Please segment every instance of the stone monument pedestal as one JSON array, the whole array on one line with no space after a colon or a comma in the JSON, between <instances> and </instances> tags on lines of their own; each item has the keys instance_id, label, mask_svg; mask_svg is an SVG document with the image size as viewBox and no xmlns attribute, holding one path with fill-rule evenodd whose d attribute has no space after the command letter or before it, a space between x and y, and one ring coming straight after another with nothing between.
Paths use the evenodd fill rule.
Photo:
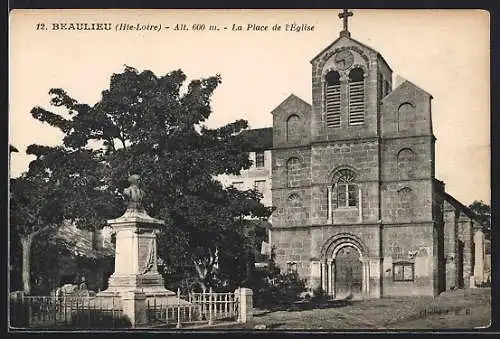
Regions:
<instances>
[{"instance_id":1,"label":"stone monument pedestal","mask_svg":"<svg viewBox=\"0 0 500 339\"><path fill-rule=\"evenodd\" d=\"M162 225L163 221L152 218L143 211L129 208L124 215L117 219L108 220L108 224L112 227L116 235L116 241L115 270L109 279L108 289L98 294L98 296L115 296L123 294L125 292L136 292L144 294L146 299L153 298L157 298L156 303L170 299L176 299L176 293L165 288L163 278L157 269L156 233L158 232L158 226Z\"/></svg>"},{"instance_id":2,"label":"stone monument pedestal","mask_svg":"<svg viewBox=\"0 0 500 339\"><path fill-rule=\"evenodd\" d=\"M97 294L98 303L109 308L122 308L124 313L130 320L133 326L140 325L146 321L145 317L147 305L164 305L189 304L188 302L179 299L176 293L165 288L163 278L157 269L157 258L156 235L164 221L150 217L142 207L141 202L144 193L137 186L138 176L130 176L129 181L133 184L124 191L131 198L126 211L121 217L107 221L116 235L115 262L115 270L109 279L108 288Z\"/></svg>"}]
</instances>

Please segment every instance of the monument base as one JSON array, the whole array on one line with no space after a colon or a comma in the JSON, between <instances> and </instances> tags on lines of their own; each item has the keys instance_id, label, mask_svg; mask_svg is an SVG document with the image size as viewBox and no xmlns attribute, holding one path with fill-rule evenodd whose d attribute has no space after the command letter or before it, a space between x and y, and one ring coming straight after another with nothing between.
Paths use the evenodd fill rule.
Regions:
<instances>
[{"instance_id":1,"label":"monument base","mask_svg":"<svg viewBox=\"0 0 500 339\"><path fill-rule=\"evenodd\" d=\"M132 292L141 293L145 295L146 299L146 303L158 305L178 305L176 304L186 305L191 303L181 299L179 300L176 293L165 288L164 286L163 277L158 273L149 273L151 274L139 275L112 275L109 279L109 288L97 294L97 297L107 299L108 303L117 298L122 298L124 294Z\"/></svg>"}]
</instances>

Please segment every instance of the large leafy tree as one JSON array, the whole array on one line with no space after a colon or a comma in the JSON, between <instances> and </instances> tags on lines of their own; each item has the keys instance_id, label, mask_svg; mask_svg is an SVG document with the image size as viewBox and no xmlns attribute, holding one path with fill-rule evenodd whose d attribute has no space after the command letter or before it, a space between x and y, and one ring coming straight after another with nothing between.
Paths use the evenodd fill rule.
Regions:
<instances>
[{"instance_id":1,"label":"large leafy tree","mask_svg":"<svg viewBox=\"0 0 500 339\"><path fill-rule=\"evenodd\" d=\"M165 273L171 277L180 277L184 274L196 275L203 286L211 283L215 267L219 275L234 284L239 284L244 280L248 259L242 244L248 243L244 230L249 218L266 219L271 211L259 202L261 195L254 190L244 191L225 189L214 177L221 174L236 174L251 165L246 152L251 142L238 133L247 127L247 121L239 120L216 129L208 129L203 124L211 113L210 98L221 80L219 76L192 81L185 87L186 76L180 69L159 77L150 71L140 72L127 65L122 73L112 75L109 88L103 91L101 99L93 105L79 103L62 89L50 89L51 104L57 108L57 113L36 106L32 111L33 117L62 131L64 135L61 146L54 147L31 145L27 152L36 156L30 167L31 172L46 173L57 186L64 202L63 217L75 220L80 227L92 228L102 226L106 219L118 217L125 209L122 192L129 174L140 174L140 184L146 192L145 207L152 216L165 220L166 224L159 238L159 254L165 263Z\"/></svg>"}]
</instances>

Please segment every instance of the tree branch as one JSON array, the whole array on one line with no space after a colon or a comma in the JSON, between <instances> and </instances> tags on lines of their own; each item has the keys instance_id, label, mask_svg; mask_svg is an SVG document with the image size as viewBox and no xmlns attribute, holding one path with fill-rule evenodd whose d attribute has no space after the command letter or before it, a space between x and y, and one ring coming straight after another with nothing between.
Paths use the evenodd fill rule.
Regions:
<instances>
[{"instance_id":1,"label":"tree branch","mask_svg":"<svg viewBox=\"0 0 500 339\"><path fill-rule=\"evenodd\" d=\"M50 230L53 226L54 225L50 224L37 230L33 232L31 232L30 236L34 237L41 233L42 233L48 230L49 228Z\"/></svg>"},{"instance_id":2,"label":"tree branch","mask_svg":"<svg viewBox=\"0 0 500 339\"><path fill-rule=\"evenodd\" d=\"M118 138L121 142L123 146L123 148L126 150L127 149L124 138L123 137L121 133L120 134Z\"/></svg>"}]
</instances>

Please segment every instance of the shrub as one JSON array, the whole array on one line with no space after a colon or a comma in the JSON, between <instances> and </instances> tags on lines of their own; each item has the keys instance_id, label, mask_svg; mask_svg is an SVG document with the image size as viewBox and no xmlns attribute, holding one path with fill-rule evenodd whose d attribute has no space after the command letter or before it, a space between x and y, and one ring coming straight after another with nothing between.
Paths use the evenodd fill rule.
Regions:
<instances>
[{"instance_id":1,"label":"shrub","mask_svg":"<svg viewBox=\"0 0 500 339\"><path fill-rule=\"evenodd\" d=\"M262 284L256 288L254 288L254 305L257 307L268 307L284 305L291 303L299 299L299 294L305 290L305 284L304 280L300 279L297 273L278 274L273 280L267 280Z\"/></svg>"},{"instance_id":2,"label":"shrub","mask_svg":"<svg viewBox=\"0 0 500 339\"><path fill-rule=\"evenodd\" d=\"M305 282L296 272L288 273L281 273L279 268L275 262L274 250L272 250L270 258L268 262L268 266L255 272L252 287L254 294L253 300L256 307L269 307L285 305L295 301L299 299L299 295L305 290Z\"/></svg>"}]
</instances>

